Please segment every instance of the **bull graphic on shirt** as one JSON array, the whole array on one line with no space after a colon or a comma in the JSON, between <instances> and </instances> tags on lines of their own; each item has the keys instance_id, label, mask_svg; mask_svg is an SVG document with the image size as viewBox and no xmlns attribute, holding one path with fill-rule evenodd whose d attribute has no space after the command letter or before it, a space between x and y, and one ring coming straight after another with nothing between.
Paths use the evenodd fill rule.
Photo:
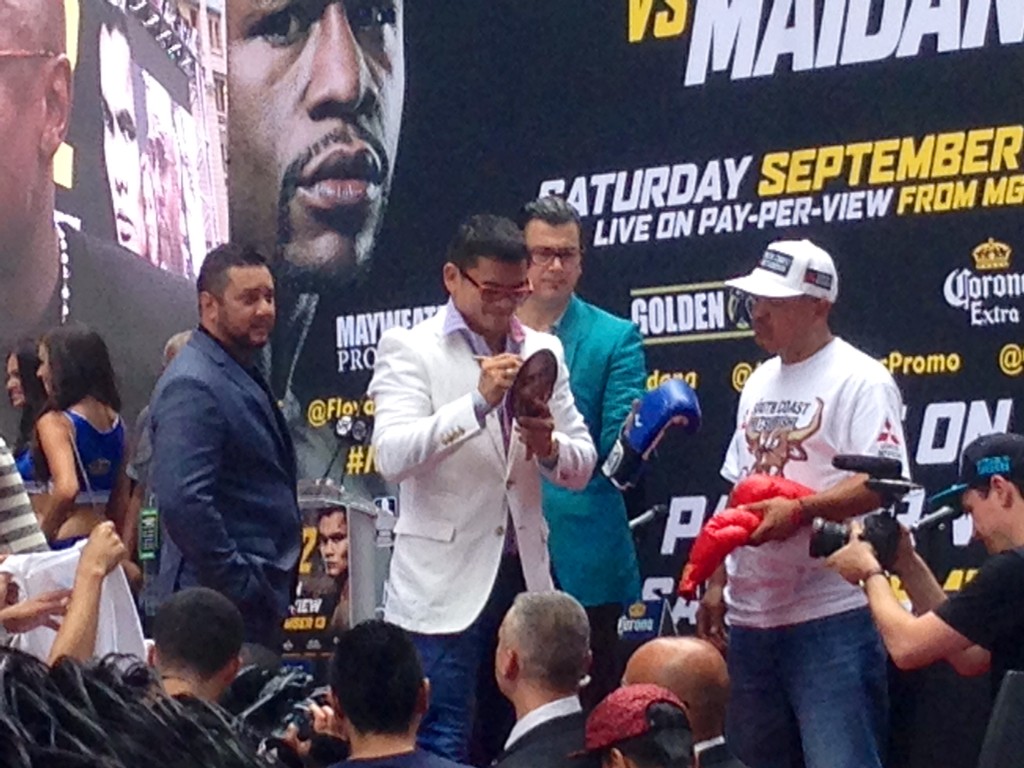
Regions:
<instances>
[{"instance_id":1,"label":"bull graphic on shirt","mask_svg":"<svg viewBox=\"0 0 1024 768\"><path fill-rule=\"evenodd\" d=\"M783 475L784 468L789 461L806 461L808 457L803 445L808 439L819 431L822 421L823 400L816 398L814 403L770 402L758 403L744 427L745 437L749 452L754 456L754 463L749 470L749 474ZM812 411L809 420L804 419L807 411ZM804 426L796 425L803 420Z\"/></svg>"}]
</instances>

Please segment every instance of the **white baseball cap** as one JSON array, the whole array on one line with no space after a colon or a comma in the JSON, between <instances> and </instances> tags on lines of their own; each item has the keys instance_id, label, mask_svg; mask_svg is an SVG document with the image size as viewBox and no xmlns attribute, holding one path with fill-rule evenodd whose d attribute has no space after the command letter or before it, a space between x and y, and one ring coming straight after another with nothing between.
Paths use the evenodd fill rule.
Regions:
<instances>
[{"instance_id":1,"label":"white baseball cap","mask_svg":"<svg viewBox=\"0 0 1024 768\"><path fill-rule=\"evenodd\" d=\"M770 298L791 298L804 295L824 299L834 304L838 295L838 276L833 260L827 252L810 241L805 239L776 241L768 245L757 266L747 275L727 280L726 285L757 297Z\"/></svg>"}]
</instances>

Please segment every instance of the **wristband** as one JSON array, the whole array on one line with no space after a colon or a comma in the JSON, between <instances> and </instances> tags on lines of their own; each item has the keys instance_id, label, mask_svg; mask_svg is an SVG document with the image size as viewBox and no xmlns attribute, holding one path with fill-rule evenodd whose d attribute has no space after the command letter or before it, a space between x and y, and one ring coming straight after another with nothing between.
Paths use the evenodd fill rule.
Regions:
<instances>
[{"instance_id":1,"label":"wristband","mask_svg":"<svg viewBox=\"0 0 1024 768\"><path fill-rule=\"evenodd\" d=\"M861 589L865 589L867 583L872 577L879 576L886 576L885 570L879 568L872 571L859 581L859 585Z\"/></svg>"}]
</instances>

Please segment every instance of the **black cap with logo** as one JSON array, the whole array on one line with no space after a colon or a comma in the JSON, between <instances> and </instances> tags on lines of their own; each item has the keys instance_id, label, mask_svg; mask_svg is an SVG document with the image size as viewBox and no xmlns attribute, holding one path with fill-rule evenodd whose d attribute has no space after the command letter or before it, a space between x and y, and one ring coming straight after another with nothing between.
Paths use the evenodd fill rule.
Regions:
<instances>
[{"instance_id":1,"label":"black cap with logo","mask_svg":"<svg viewBox=\"0 0 1024 768\"><path fill-rule=\"evenodd\" d=\"M979 437L964 448L961 457L959 482L932 497L929 501L934 508L940 504L959 504L960 494L971 488L986 488L992 476L999 475L1017 484L1024 492L1024 436L1010 433L1000 433Z\"/></svg>"}]
</instances>

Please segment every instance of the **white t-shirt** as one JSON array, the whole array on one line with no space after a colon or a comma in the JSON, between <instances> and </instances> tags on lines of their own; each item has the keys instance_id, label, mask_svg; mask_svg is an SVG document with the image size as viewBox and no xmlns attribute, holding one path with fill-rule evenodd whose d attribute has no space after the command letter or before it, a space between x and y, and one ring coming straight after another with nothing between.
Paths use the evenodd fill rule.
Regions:
<instances>
[{"instance_id":1,"label":"white t-shirt","mask_svg":"<svg viewBox=\"0 0 1024 768\"><path fill-rule=\"evenodd\" d=\"M811 357L796 364L783 365L777 356L765 362L752 373L742 391L737 414L737 429L726 454L720 474L734 484L746 476L758 473L781 475L818 491L827 489L850 475L830 465L836 454L866 454L900 459L907 473L908 462L901 420L902 402L898 388L887 370L877 361L837 337ZM797 624L867 605L861 591L824 566L824 560L809 557L810 526L805 526L787 540L736 549L726 560L728 580L725 595L731 625L766 628Z\"/></svg>"},{"instance_id":2,"label":"white t-shirt","mask_svg":"<svg viewBox=\"0 0 1024 768\"><path fill-rule=\"evenodd\" d=\"M143 661L147 659L141 626L133 597L123 570L117 567L105 577L102 585L94 657L101 658L110 653L132 655ZM28 599L49 591L72 588L84 541L66 550L40 553L11 555L0 566L0 572L9 573L19 588L20 599ZM57 633L47 627L40 627L27 632L11 635L9 645L46 661Z\"/></svg>"}]
</instances>

